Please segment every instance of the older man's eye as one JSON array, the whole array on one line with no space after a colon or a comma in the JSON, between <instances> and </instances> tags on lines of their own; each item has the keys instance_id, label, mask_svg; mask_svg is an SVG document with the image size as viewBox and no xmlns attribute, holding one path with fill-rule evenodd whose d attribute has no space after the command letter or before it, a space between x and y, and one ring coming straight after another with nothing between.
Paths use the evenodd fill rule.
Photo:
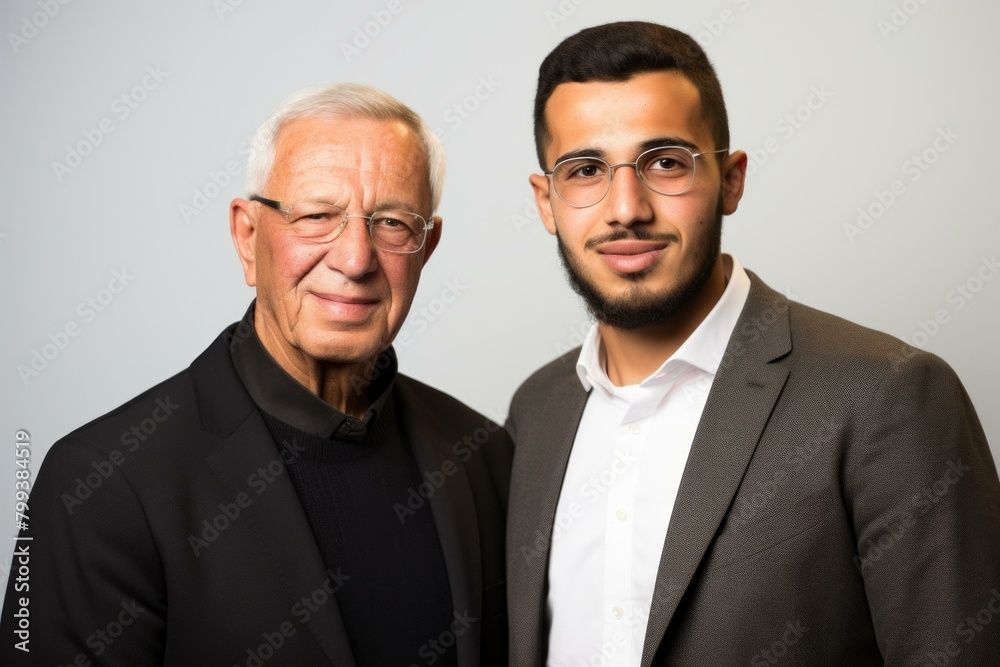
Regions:
<instances>
[{"instance_id":1,"label":"older man's eye","mask_svg":"<svg viewBox=\"0 0 1000 667\"><path fill-rule=\"evenodd\" d=\"M390 217L379 217L374 219L374 224L378 226L394 229L397 229L401 227L405 227L406 225L402 220Z\"/></svg>"},{"instance_id":2,"label":"older man's eye","mask_svg":"<svg viewBox=\"0 0 1000 667\"><path fill-rule=\"evenodd\" d=\"M305 222L327 221L333 219L333 213L322 211L320 212L316 212L303 214L293 220L294 223Z\"/></svg>"}]
</instances>

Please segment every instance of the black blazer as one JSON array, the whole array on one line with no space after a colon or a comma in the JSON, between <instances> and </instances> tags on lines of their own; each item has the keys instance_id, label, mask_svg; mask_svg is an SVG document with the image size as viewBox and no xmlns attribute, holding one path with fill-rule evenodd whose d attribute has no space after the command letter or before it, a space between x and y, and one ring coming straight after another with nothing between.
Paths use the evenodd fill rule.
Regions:
<instances>
[{"instance_id":1,"label":"black blazer","mask_svg":"<svg viewBox=\"0 0 1000 667\"><path fill-rule=\"evenodd\" d=\"M9 580L0 632L0 665L67 665L75 664L196 666L355 665L333 591L350 584L349 573L327 572L306 516L265 423L237 376L228 351L231 326L187 369L58 441L46 455L31 495L28 529L30 561L30 591L15 591L15 575ZM460 666L506 665L506 614L504 560L504 525L511 454L510 442L504 430L448 395L399 374L393 389L397 410L422 474L433 483L411 498L411 509L433 512L445 559L457 621L454 630ZM30 655L14 649L15 613L22 597L28 597L30 617ZM431 644L413 647L413 664L429 664L436 652Z\"/></svg>"},{"instance_id":2,"label":"black blazer","mask_svg":"<svg viewBox=\"0 0 1000 667\"><path fill-rule=\"evenodd\" d=\"M959 379L943 361L893 338L787 300L751 274L750 293L708 395L683 474L662 551L644 643L641 666L830 666L996 665L1000 659L1000 481L980 423ZM575 371L578 349L540 369L515 393L508 423L516 445L511 491L508 542L512 666L535 667L545 664L547 573L554 516L566 467L587 397ZM588 637L586 646L600 646L601 638Z\"/></svg>"}]
</instances>

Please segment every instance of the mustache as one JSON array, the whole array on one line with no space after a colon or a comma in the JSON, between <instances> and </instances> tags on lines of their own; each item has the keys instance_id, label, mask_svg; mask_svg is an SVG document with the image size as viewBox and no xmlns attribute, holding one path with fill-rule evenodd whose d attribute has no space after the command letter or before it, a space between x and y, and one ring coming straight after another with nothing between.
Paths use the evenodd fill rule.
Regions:
<instances>
[{"instance_id":1,"label":"mustache","mask_svg":"<svg viewBox=\"0 0 1000 667\"><path fill-rule=\"evenodd\" d=\"M637 227L633 228L617 228L605 234L588 239L584 245L584 249L590 250L601 244L614 241L629 240L679 242L680 240L676 234L659 232L655 232L643 227Z\"/></svg>"}]
</instances>

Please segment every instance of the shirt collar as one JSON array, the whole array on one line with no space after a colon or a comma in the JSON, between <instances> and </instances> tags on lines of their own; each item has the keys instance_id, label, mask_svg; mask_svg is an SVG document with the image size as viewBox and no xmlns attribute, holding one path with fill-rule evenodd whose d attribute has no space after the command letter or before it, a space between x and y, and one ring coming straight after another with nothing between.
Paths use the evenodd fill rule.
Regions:
<instances>
[{"instance_id":1,"label":"shirt collar","mask_svg":"<svg viewBox=\"0 0 1000 667\"><path fill-rule=\"evenodd\" d=\"M254 322L255 300L250 305L230 344L230 353L238 375L257 407L281 421L314 435L327 438L350 439L363 439L381 413L390 394L397 371L397 360L392 346L382 352L376 360L374 374L370 384L359 386L359 391L367 391L369 397L375 397L363 419L348 415L330 405L297 381L278 364L262 344L255 331Z\"/></svg>"},{"instance_id":2,"label":"shirt collar","mask_svg":"<svg viewBox=\"0 0 1000 667\"><path fill-rule=\"evenodd\" d=\"M730 338L747 299L750 287L750 279L736 258L724 253L722 257L727 280L727 284L723 294L707 316L671 357L636 387L668 386L693 368L697 368L714 375L718 369ZM606 373L606 358L598 327L595 322L583 342L576 366L578 377L585 391L589 391L595 386L599 386L612 395L620 395L622 390L611 382Z\"/></svg>"}]
</instances>

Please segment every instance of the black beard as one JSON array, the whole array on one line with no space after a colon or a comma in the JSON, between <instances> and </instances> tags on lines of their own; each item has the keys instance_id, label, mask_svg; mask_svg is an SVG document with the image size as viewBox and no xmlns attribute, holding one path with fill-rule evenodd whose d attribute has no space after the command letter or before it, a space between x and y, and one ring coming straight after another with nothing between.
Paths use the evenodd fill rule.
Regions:
<instances>
[{"instance_id":1,"label":"black beard","mask_svg":"<svg viewBox=\"0 0 1000 667\"><path fill-rule=\"evenodd\" d=\"M594 283L585 278L580 266L573 264L577 260L569 253L557 231L559 254L570 283L575 292L581 297L596 320L615 329L633 331L664 323L671 319L697 295L706 283L721 252L722 220L721 210L717 209L711 231L694 250L694 272L674 288L663 294L653 294L639 284L648 271L625 275L633 284L623 297L613 299L605 297ZM620 229L608 237L602 237L606 241L624 239L646 240L661 237L640 226Z\"/></svg>"}]
</instances>

